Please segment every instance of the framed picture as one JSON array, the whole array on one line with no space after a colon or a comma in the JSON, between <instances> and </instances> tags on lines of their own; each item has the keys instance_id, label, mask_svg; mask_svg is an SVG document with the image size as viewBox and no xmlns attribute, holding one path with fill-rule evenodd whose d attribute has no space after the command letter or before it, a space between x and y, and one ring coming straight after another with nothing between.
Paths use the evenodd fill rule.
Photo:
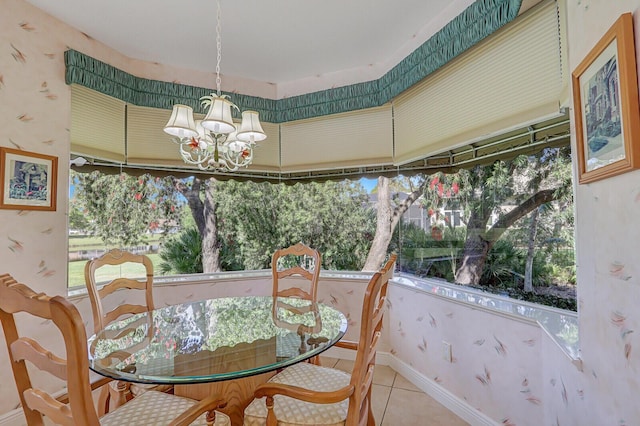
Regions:
<instances>
[{"instance_id":1,"label":"framed picture","mask_svg":"<svg viewBox=\"0 0 640 426\"><path fill-rule=\"evenodd\" d=\"M0 147L0 209L56 211L56 205L57 157L8 148Z\"/></svg>"},{"instance_id":2,"label":"framed picture","mask_svg":"<svg viewBox=\"0 0 640 426\"><path fill-rule=\"evenodd\" d=\"M636 169L640 166L640 115L638 103L638 89L632 13L624 13L612 26L572 73L572 82L576 131L579 184L588 183Z\"/></svg>"}]
</instances>

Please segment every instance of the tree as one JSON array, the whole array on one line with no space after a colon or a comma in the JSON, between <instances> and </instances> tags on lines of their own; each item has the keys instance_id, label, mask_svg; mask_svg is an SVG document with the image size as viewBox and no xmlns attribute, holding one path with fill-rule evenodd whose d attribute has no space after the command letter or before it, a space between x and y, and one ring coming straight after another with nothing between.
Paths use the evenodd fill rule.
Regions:
<instances>
[{"instance_id":1,"label":"tree","mask_svg":"<svg viewBox=\"0 0 640 426\"><path fill-rule=\"evenodd\" d=\"M378 198L376 210L376 228L372 244L366 259L363 271L377 271L384 262L393 233L401 217L414 202L423 194L426 183L426 179L418 178L417 185L413 185L412 181L409 181L409 187L410 191L406 199L392 207L392 201L390 185L390 179L382 176L378 178L377 190Z\"/></svg>"},{"instance_id":2,"label":"tree","mask_svg":"<svg viewBox=\"0 0 640 426\"><path fill-rule=\"evenodd\" d=\"M79 231L84 233L92 226L86 212L81 209L76 199L71 199L69 205L69 227L70 229Z\"/></svg>"},{"instance_id":3,"label":"tree","mask_svg":"<svg viewBox=\"0 0 640 426\"><path fill-rule=\"evenodd\" d=\"M377 270L384 260L391 238L400 218L413 203L420 198L433 222L432 236L440 239L449 219L440 215L439 210L459 208L465 212L466 234L462 256L456 268L455 281L461 284L479 285L488 254L495 243L520 219L539 207L555 200L565 200L571 196L571 171L570 152L568 147L546 149L529 156L522 155L512 159L498 161L490 165L480 165L470 169L462 169L454 174L435 173L427 177L419 176L409 180L408 197L400 202L394 203L391 194L389 179L384 177L378 179L377 223L375 236L363 270Z\"/></svg>"},{"instance_id":4,"label":"tree","mask_svg":"<svg viewBox=\"0 0 640 426\"><path fill-rule=\"evenodd\" d=\"M179 212L181 205L173 188L170 178L158 178L147 174L139 177L130 176L124 173L117 175L106 175L96 171L89 173L77 173L71 170L71 177L76 186L75 196L79 206L91 219L90 227L102 240L106 246L130 247L143 242L147 231L166 232L169 228L179 224Z\"/></svg>"},{"instance_id":5,"label":"tree","mask_svg":"<svg viewBox=\"0 0 640 426\"><path fill-rule=\"evenodd\" d=\"M525 272L524 291L529 292L533 292L533 267L535 252L535 243L538 225L537 227L540 209L536 207L531 214L531 219L529 227L529 236L527 244L527 254Z\"/></svg>"},{"instance_id":6,"label":"tree","mask_svg":"<svg viewBox=\"0 0 640 426\"><path fill-rule=\"evenodd\" d=\"M188 180L173 179L175 189L186 198L201 239L202 272L209 273L220 271L220 255L221 243L218 237L218 220L216 212L216 193L219 182L213 177L203 182L200 178L195 178Z\"/></svg>"},{"instance_id":7,"label":"tree","mask_svg":"<svg viewBox=\"0 0 640 426\"><path fill-rule=\"evenodd\" d=\"M570 196L570 156L569 147L562 148L546 149L534 155L517 157L511 160L498 161L488 166L477 166L470 170L461 170L459 174L463 183L461 192L465 197L467 231L462 258L456 273L456 282L460 284L479 285L487 256L492 247L504 234L511 227L519 220L541 206L556 200ZM508 210L507 205L513 206Z\"/></svg>"},{"instance_id":8,"label":"tree","mask_svg":"<svg viewBox=\"0 0 640 426\"><path fill-rule=\"evenodd\" d=\"M162 262L159 266L161 274L166 275L174 273L179 274L191 274L202 273L203 268L202 257L202 245L200 236L196 228L187 228L175 236L167 240L163 245L160 255Z\"/></svg>"},{"instance_id":9,"label":"tree","mask_svg":"<svg viewBox=\"0 0 640 426\"><path fill-rule=\"evenodd\" d=\"M217 194L217 214L220 219L220 233L225 251L225 262L248 269L260 269L269 267L272 253L277 249L302 242L321 251L324 269L357 270L362 266L373 235L373 212L368 203L368 197L360 184L347 181L298 184L292 185L226 181L222 183Z\"/></svg>"}]
</instances>

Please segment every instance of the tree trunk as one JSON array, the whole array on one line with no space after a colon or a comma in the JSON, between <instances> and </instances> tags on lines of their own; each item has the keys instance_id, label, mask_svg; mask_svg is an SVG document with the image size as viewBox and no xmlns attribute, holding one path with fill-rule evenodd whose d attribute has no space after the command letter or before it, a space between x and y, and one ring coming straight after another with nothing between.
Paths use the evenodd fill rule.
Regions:
<instances>
[{"instance_id":1,"label":"tree trunk","mask_svg":"<svg viewBox=\"0 0 640 426\"><path fill-rule=\"evenodd\" d=\"M389 183L389 179L385 177L378 177L377 223L375 235L363 269L363 271L377 271L382 264L385 258L387 249L392 236L391 217L392 213L391 206L391 201Z\"/></svg>"},{"instance_id":2,"label":"tree trunk","mask_svg":"<svg viewBox=\"0 0 640 426\"><path fill-rule=\"evenodd\" d=\"M489 217L489 212L479 211L472 210L467 226L467 236L465 242L463 254L460 264L455 276L455 282L459 284L468 285L478 285L483 272L486 259L492 243L484 238Z\"/></svg>"},{"instance_id":3,"label":"tree trunk","mask_svg":"<svg viewBox=\"0 0 640 426\"><path fill-rule=\"evenodd\" d=\"M535 209L532 213L531 217L531 221L529 229L528 246L527 254L525 271L524 290L526 292L533 292L533 263L535 251L535 240L537 229L537 225L539 213L539 209Z\"/></svg>"},{"instance_id":4,"label":"tree trunk","mask_svg":"<svg viewBox=\"0 0 640 426\"><path fill-rule=\"evenodd\" d=\"M217 235L217 217L215 211L216 206L214 197L215 191L215 178L210 178L205 193L205 200L200 199L201 180L195 177L191 188L187 187L184 183L176 180L175 185L176 189L186 198L199 233L202 239L202 264L204 273L218 272L220 269L220 249L221 245Z\"/></svg>"},{"instance_id":5,"label":"tree trunk","mask_svg":"<svg viewBox=\"0 0 640 426\"><path fill-rule=\"evenodd\" d=\"M467 285L479 285L487 255L495 242L518 220L540 206L556 199L556 189L550 189L537 192L512 210L500 217L490 229L486 230L489 217L488 211L484 214L472 210L467 230L467 236L462 260L455 277L456 283Z\"/></svg>"},{"instance_id":6,"label":"tree trunk","mask_svg":"<svg viewBox=\"0 0 640 426\"><path fill-rule=\"evenodd\" d=\"M377 219L376 232L364 266L362 271L377 271L384 262L386 257L387 250L395 229L402 216L408 209L422 194L427 183L426 179L414 190L393 210L391 206L391 195L390 182L389 178L383 177L378 177L378 184Z\"/></svg>"},{"instance_id":7,"label":"tree trunk","mask_svg":"<svg viewBox=\"0 0 640 426\"><path fill-rule=\"evenodd\" d=\"M216 205L214 196L216 188L216 183L215 178L210 178L205 193L204 207L203 212L205 225L204 230L201 234L202 238L202 261L204 273L220 272L220 255L221 243L218 238L217 229L217 216L215 211Z\"/></svg>"}]
</instances>

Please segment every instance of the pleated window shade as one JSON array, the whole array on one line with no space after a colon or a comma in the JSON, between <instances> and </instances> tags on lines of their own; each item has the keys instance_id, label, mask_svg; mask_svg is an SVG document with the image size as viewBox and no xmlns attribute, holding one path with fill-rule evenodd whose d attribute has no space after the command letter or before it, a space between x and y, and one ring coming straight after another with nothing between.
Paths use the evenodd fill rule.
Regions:
<instances>
[{"instance_id":1,"label":"pleated window shade","mask_svg":"<svg viewBox=\"0 0 640 426\"><path fill-rule=\"evenodd\" d=\"M71 85L71 127L70 132L72 153L89 157L122 163L126 160L125 132L125 102L77 85Z\"/></svg>"},{"instance_id":2,"label":"pleated window shade","mask_svg":"<svg viewBox=\"0 0 640 426\"><path fill-rule=\"evenodd\" d=\"M176 168L194 168L195 166L185 164L179 153L179 146L173 142L172 137L164 132L163 129L171 115L171 111L161 109L128 105L127 110L127 163L137 165L151 165ZM275 169L279 161L278 144L278 125L267 123L261 123L267 135L267 140L260 142L254 152L254 162L248 169ZM194 113L194 119L202 119L204 114Z\"/></svg>"},{"instance_id":3,"label":"pleated window shade","mask_svg":"<svg viewBox=\"0 0 640 426\"><path fill-rule=\"evenodd\" d=\"M395 164L401 164L445 151L499 132L544 119L559 113L560 99L564 84L561 66L559 27L555 2L549 2L530 11L457 58L394 100Z\"/></svg>"},{"instance_id":4,"label":"pleated window shade","mask_svg":"<svg viewBox=\"0 0 640 426\"><path fill-rule=\"evenodd\" d=\"M188 166L182 160L179 154L179 145L173 142L172 136L166 134L163 130L171 114L170 110L136 106L129 104L127 108L127 163L138 165L152 165L184 168ZM204 115L194 114L194 119L201 119Z\"/></svg>"},{"instance_id":5,"label":"pleated window shade","mask_svg":"<svg viewBox=\"0 0 640 426\"><path fill-rule=\"evenodd\" d=\"M247 167L247 170L258 171L276 172L280 170L280 125L267 122L261 122L262 127L268 139L258 142L254 148L253 162ZM236 123L237 128L240 123Z\"/></svg>"},{"instance_id":6,"label":"pleated window shade","mask_svg":"<svg viewBox=\"0 0 640 426\"><path fill-rule=\"evenodd\" d=\"M344 167L370 166L391 163L393 152L392 110L390 104L379 107L291 122L281 124L281 168L283 172L322 170Z\"/></svg>"}]
</instances>

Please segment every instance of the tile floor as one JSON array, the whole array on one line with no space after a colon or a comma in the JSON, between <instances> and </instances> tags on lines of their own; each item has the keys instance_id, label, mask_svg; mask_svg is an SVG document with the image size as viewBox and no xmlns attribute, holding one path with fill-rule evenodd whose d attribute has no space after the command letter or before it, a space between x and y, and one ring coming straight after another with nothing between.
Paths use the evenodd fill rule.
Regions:
<instances>
[{"instance_id":1,"label":"tile floor","mask_svg":"<svg viewBox=\"0 0 640 426\"><path fill-rule=\"evenodd\" d=\"M463 426L468 424L435 400L423 392L409 381L388 366L376 365L373 382L372 397L373 412L377 425L385 426L396 425L446 426ZM325 357L321 357L322 366L333 367L349 372L353 369L353 362L345 360Z\"/></svg>"},{"instance_id":2,"label":"tile floor","mask_svg":"<svg viewBox=\"0 0 640 426\"><path fill-rule=\"evenodd\" d=\"M464 426L469 425L435 400L423 392L409 381L387 366L377 365L374 374L372 394L372 406L377 426L394 426L398 425L409 426ZM353 361L326 357L321 357L321 364L324 366L337 368L350 373L353 367ZM98 398L98 390L93 397Z\"/></svg>"}]
</instances>

